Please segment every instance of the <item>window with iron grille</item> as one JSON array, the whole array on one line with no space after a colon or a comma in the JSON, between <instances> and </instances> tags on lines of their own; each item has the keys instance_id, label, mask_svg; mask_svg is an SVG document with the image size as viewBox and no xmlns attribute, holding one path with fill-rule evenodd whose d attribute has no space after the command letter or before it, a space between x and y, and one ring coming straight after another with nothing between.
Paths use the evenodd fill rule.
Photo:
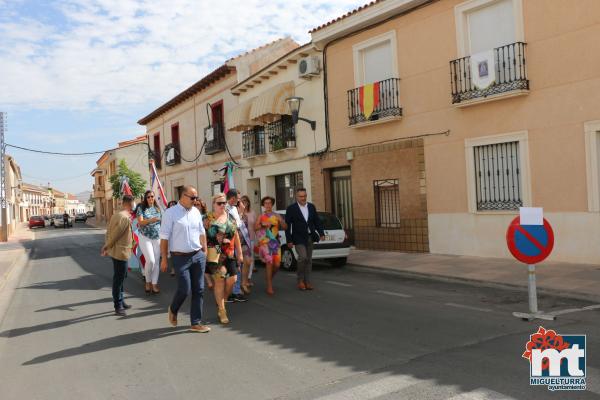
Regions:
<instances>
[{"instance_id":1,"label":"window with iron grille","mask_svg":"<svg viewBox=\"0 0 600 400\"><path fill-rule=\"evenodd\" d=\"M269 142L269 149L271 152L289 148L295 148L296 146L295 128L290 115L282 115L280 120L266 124L264 127L265 134Z\"/></svg>"},{"instance_id":2,"label":"window with iron grille","mask_svg":"<svg viewBox=\"0 0 600 400\"><path fill-rule=\"evenodd\" d=\"M243 157L246 158L253 157L253 156L265 154L265 132L263 126L257 126L242 133L242 143Z\"/></svg>"},{"instance_id":3,"label":"window with iron grille","mask_svg":"<svg viewBox=\"0 0 600 400\"><path fill-rule=\"evenodd\" d=\"M477 211L498 210L517 210L523 205L522 194L522 183L518 141L477 146L473 147L474 155L475 187Z\"/></svg>"},{"instance_id":4,"label":"window with iron grille","mask_svg":"<svg viewBox=\"0 0 600 400\"><path fill-rule=\"evenodd\" d=\"M375 212L376 226L381 227L400 227L400 207L399 184L398 179L386 179L384 180L377 180L373 182L375 202Z\"/></svg>"}]
</instances>

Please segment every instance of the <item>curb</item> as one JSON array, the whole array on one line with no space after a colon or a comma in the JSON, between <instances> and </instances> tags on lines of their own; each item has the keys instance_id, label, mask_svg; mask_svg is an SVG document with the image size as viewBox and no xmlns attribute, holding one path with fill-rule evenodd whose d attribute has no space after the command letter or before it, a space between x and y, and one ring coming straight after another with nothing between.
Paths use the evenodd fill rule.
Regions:
<instances>
[{"instance_id":1,"label":"curb","mask_svg":"<svg viewBox=\"0 0 600 400\"><path fill-rule=\"evenodd\" d=\"M522 292L528 292L527 285L493 282L474 279L470 278L452 277L437 274L398 270L388 268L354 264L348 263L344 268L361 272L365 271L388 275L393 275L410 278L422 279L440 282L458 283L473 286L479 286L509 290L516 290ZM600 296L599 296L542 288L538 286L537 293L545 296L554 297L565 298L582 301L588 301L600 303Z\"/></svg>"},{"instance_id":2,"label":"curb","mask_svg":"<svg viewBox=\"0 0 600 400\"><path fill-rule=\"evenodd\" d=\"M25 266L30 259L31 250L25 249L14 261L5 276L6 278L0 285L0 326L2 325L6 312L13 298L13 294L20 281Z\"/></svg>"}]
</instances>

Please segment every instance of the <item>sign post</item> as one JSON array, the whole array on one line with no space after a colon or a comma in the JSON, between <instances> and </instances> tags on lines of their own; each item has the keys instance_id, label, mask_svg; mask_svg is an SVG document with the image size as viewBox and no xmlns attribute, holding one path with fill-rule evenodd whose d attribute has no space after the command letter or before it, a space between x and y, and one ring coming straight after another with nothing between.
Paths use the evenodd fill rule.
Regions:
<instances>
[{"instance_id":1,"label":"sign post","mask_svg":"<svg viewBox=\"0 0 600 400\"><path fill-rule=\"evenodd\" d=\"M516 259L528 265L528 285L529 313L513 312L514 316L530 321L535 319L554 320L555 316L544 313L538 309L536 279L536 264L547 258L553 249L554 241L554 233L548 221L543 218L543 212L541 208L523 208L520 209L520 215L513 220L509 226L506 236L507 244L510 252Z\"/></svg>"}]
</instances>

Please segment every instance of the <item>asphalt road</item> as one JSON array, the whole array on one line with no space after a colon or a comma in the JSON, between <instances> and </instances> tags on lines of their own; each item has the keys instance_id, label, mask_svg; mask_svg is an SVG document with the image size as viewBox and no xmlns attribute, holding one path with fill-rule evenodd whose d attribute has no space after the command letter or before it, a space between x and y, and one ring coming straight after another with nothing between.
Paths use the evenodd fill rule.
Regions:
<instances>
[{"instance_id":1,"label":"asphalt road","mask_svg":"<svg viewBox=\"0 0 600 400\"><path fill-rule=\"evenodd\" d=\"M600 309L566 313L553 322L525 322L512 317L512 311L526 311L526 293L360 272L318 266L314 277L318 289L311 293L294 290L295 276L282 272L276 278L274 299L263 294L263 269L255 277L257 285L249 303L229 305L231 325L218 326L212 294L205 295L205 318L214 330L206 335L186 331L187 314L181 314L179 328L171 328L167 322L166 309L174 289L174 279L164 273L161 277L162 294L147 296L140 278L132 273L126 280L127 301L134 307L125 318L113 316L110 289L112 273L111 260L99 256L103 231L78 225L70 230L39 230L30 246L32 253L0 328L0 399L319 399L323 400L354 399L535 399L600 398ZM526 342L541 324L562 334L587 334L587 392L549 392L544 386L529 387L529 363L521 357ZM539 307L545 311L575 309L592 304L542 296Z\"/></svg>"}]
</instances>

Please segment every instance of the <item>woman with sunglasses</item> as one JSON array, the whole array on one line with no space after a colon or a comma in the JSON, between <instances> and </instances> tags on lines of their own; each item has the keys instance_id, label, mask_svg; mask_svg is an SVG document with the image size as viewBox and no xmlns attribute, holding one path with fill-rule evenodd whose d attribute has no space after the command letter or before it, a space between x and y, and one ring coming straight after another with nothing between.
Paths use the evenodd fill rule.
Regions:
<instances>
[{"instance_id":1,"label":"woman with sunglasses","mask_svg":"<svg viewBox=\"0 0 600 400\"><path fill-rule=\"evenodd\" d=\"M266 294L273 296L274 292L272 285L272 281L280 266L281 258L281 247L279 239L279 231L287 229L287 226L281 215L273 211L273 206L276 200L272 197L266 196L261 201L264 211L257 220L254 227L257 232L257 241L260 258L266 266Z\"/></svg>"},{"instance_id":2,"label":"woman with sunglasses","mask_svg":"<svg viewBox=\"0 0 600 400\"><path fill-rule=\"evenodd\" d=\"M222 192L212 197L212 205L213 211L208 213L204 221L204 225L206 230L208 251L206 269L212 276L214 288L214 295L218 310L218 316L220 323L225 324L229 323L229 321L225 307L225 301L232 293L234 285L237 279L237 264L243 262L241 243L238 232L238 228L233 218L230 217L225 208L226 204L226 197Z\"/></svg>"},{"instance_id":3,"label":"woman with sunglasses","mask_svg":"<svg viewBox=\"0 0 600 400\"><path fill-rule=\"evenodd\" d=\"M158 281L160 270L160 241L159 236L161 213L155 202L155 197L153 191L149 190L144 193L144 198L136 213L139 226L139 246L145 258L145 265L144 269L145 275L145 290L147 294L151 293L158 294L160 291L158 285Z\"/></svg>"}]
</instances>

